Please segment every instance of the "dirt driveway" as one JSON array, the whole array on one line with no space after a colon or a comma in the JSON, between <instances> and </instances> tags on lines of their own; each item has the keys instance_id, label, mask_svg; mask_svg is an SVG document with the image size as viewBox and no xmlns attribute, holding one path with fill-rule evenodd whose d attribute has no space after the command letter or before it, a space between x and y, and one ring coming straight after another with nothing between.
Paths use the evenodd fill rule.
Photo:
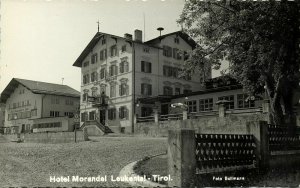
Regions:
<instances>
[{"instance_id":1,"label":"dirt driveway","mask_svg":"<svg viewBox=\"0 0 300 188\"><path fill-rule=\"evenodd\" d=\"M94 187L99 186L103 186L107 187L118 186L124 187L129 185L123 182L112 182L110 179L112 174L114 177L118 176L120 170L127 164L140 159L146 156L166 152L166 138L147 138L125 137L93 137L92 141L76 143L58 144L13 143L0 143L0 187L6 187L10 186L17 187L26 186L30 187L37 186L44 186L55 187L59 186L70 187L75 186L79 187L86 186ZM50 182L50 177L73 176L87 177L92 176L108 176L107 181L101 182L63 182L57 183Z\"/></svg>"}]
</instances>

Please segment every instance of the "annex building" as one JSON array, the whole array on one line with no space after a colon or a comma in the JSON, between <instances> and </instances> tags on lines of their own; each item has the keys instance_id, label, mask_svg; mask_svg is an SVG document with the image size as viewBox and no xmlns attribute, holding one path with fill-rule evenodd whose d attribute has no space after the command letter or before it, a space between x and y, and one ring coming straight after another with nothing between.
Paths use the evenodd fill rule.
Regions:
<instances>
[{"instance_id":1,"label":"annex building","mask_svg":"<svg viewBox=\"0 0 300 188\"><path fill-rule=\"evenodd\" d=\"M0 102L5 104L5 110L4 133L19 133L28 132L53 131L73 131L74 127L69 126L70 123L64 123L77 112L79 107L80 93L74 89L66 85L63 85L23 79L13 78L6 87L1 94Z\"/></svg>"},{"instance_id":2,"label":"annex building","mask_svg":"<svg viewBox=\"0 0 300 188\"><path fill-rule=\"evenodd\" d=\"M142 31L134 30L134 38L129 33L121 37L105 33L97 32L96 34L82 52L72 66L81 67L81 98L80 103L81 121L81 125L90 125L92 121L105 131L108 128L115 132L123 131L126 132L133 132L134 116L142 117L150 115L155 107L160 106L162 100L171 98L171 96L189 93L194 91L198 91L203 89L204 80L211 78L211 70L204 72L197 72L183 75L181 73L185 66L185 61L188 57L188 52L194 49L197 45L195 41L185 33L181 31L171 33L163 35L148 41L142 41ZM107 104L95 106L89 99L101 95L106 97ZM165 106L158 109L163 113L168 113L168 108ZM143 103L143 98L152 101Z\"/></svg>"}]
</instances>

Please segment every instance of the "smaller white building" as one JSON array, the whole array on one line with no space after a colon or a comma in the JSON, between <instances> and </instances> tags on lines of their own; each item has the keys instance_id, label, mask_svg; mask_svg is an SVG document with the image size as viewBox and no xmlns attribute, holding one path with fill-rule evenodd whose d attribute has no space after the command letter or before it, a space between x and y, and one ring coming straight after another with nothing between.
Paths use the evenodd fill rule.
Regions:
<instances>
[{"instance_id":1,"label":"smaller white building","mask_svg":"<svg viewBox=\"0 0 300 188\"><path fill-rule=\"evenodd\" d=\"M52 122L51 118L63 117L67 117L72 116L78 111L79 105L80 93L74 89L66 85L63 85L23 79L13 78L6 87L1 94L0 101L1 103L5 103L5 112L4 133L17 133L32 132L33 128L33 122L37 119L44 119L49 120L49 123ZM56 128L52 126L51 128Z\"/></svg>"}]
</instances>

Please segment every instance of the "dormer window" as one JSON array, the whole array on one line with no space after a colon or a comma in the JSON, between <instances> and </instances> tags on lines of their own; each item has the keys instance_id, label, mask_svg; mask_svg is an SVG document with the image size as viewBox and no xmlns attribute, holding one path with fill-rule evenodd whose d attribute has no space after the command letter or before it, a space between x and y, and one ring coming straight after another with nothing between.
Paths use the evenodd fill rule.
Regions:
<instances>
[{"instance_id":1,"label":"dormer window","mask_svg":"<svg viewBox=\"0 0 300 188\"><path fill-rule=\"evenodd\" d=\"M174 42L178 44L179 44L179 38L177 36L175 39L174 37Z\"/></svg>"}]
</instances>

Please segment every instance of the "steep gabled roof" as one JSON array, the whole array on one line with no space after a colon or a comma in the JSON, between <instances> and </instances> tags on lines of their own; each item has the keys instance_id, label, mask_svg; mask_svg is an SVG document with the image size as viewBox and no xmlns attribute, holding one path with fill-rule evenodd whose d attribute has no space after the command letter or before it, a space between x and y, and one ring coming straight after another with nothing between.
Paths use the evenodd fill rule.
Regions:
<instances>
[{"instance_id":1,"label":"steep gabled roof","mask_svg":"<svg viewBox=\"0 0 300 188\"><path fill-rule=\"evenodd\" d=\"M105 33L103 33L97 32L95 35L85 48L80 55L73 64L73 66L81 67L82 66L82 62L85 58L91 51L101 38Z\"/></svg>"},{"instance_id":2,"label":"steep gabled roof","mask_svg":"<svg viewBox=\"0 0 300 188\"><path fill-rule=\"evenodd\" d=\"M163 39L167 37L172 35L176 35L179 36L189 44L192 48L192 49L196 48L197 44L189 35L182 31L178 31L174 32L163 35L160 36L150 40L144 43L150 45L154 45L158 43Z\"/></svg>"},{"instance_id":3,"label":"steep gabled roof","mask_svg":"<svg viewBox=\"0 0 300 188\"><path fill-rule=\"evenodd\" d=\"M5 103L6 101L18 86L21 85L25 87L33 93L37 94L41 94L56 95L63 96L76 97L80 97L80 92L66 85L64 85L49 83L37 81L27 80L25 79L13 78L6 87L1 94L0 101L1 102Z\"/></svg>"},{"instance_id":4,"label":"steep gabled roof","mask_svg":"<svg viewBox=\"0 0 300 188\"><path fill-rule=\"evenodd\" d=\"M158 48L156 44L160 42L160 40L166 37L173 35L178 35L188 43L192 48L193 49L195 48L197 44L196 43L190 36L185 33L181 31L177 31L177 32L170 33L153 39L145 42L144 43L142 42L132 40L122 37L114 35L101 32L97 32L95 35L84 49L82 52L73 64L73 66L80 67L82 67L82 63L83 61L96 45L102 37L102 36L107 35L108 35L115 38L124 39L127 41L131 42L136 43L144 44L151 47Z\"/></svg>"}]
</instances>

